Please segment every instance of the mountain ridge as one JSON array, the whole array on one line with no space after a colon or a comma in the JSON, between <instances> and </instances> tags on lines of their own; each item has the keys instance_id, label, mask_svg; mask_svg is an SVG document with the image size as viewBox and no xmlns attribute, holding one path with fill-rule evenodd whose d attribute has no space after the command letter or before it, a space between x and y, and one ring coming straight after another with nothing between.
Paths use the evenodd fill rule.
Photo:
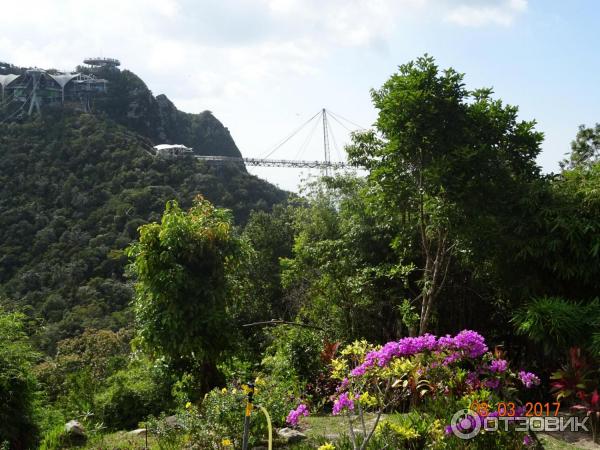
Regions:
<instances>
[{"instance_id":1,"label":"mountain ridge","mask_svg":"<svg viewBox=\"0 0 600 450\"><path fill-rule=\"evenodd\" d=\"M109 118L150 139L153 145L164 143L171 144L182 144L192 148L197 155L241 157L241 153L227 128L208 109L198 113L189 113L178 110L172 101L164 94L154 95L143 80L139 76L127 69L121 70L114 67L93 67L81 65L76 68L75 72L108 81L106 93L95 95L90 109L97 114L106 114ZM14 74L24 76L28 69L0 61L0 75ZM44 69L43 73L54 74L59 73L56 69ZM52 84L53 80L48 77L48 82Z\"/></svg>"},{"instance_id":2,"label":"mountain ridge","mask_svg":"<svg viewBox=\"0 0 600 450\"><path fill-rule=\"evenodd\" d=\"M95 99L93 113L85 113L66 108L44 108L42 115L0 124L0 284L0 305L25 312L38 325L35 340L42 350L52 353L58 341L79 334L87 329L119 329L133 326L129 307L133 292L125 273L126 260L122 252L137 236L139 225L159 220L168 200L176 200L185 208L191 206L194 196L201 195L220 207L232 209L236 224L243 224L252 210L268 210L287 199L288 193L248 173L242 164L211 165L190 155L174 158L162 158L152 154L151 144L170 141L194 147L197 153L230 155L240 154L227 129L209 112L194 115L178 111L166 96L153 96L140 78L122 71L112 75L117 82L111 86L122 95Z\"/></svg>"}]
</instances>

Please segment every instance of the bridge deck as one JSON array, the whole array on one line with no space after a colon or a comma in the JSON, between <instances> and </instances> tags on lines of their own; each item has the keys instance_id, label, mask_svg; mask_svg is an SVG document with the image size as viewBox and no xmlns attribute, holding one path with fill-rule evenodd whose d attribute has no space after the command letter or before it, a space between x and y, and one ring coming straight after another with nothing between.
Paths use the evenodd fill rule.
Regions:
<instances>
[{"instance_id":1,"label":"bridge deck","mask_svg":"<svg viewBox=\"0 0 600 450\"><path fill-rule=\"evenodd\" d=\"M304 160L279 160L255 158L243 158L223 156L195 155L196 159L208 161L221 162L244 163L249 166L276 167L314 168L327 168L340 169L352 167L350 164L341 162L308 161Z\"/></svg>"}]
</instances>

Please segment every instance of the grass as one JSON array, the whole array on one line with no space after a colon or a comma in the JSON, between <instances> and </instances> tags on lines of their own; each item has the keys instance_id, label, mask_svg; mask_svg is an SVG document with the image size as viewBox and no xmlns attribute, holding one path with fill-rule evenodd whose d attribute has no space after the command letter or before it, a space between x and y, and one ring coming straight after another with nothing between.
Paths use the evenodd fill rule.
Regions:
<instances>
[{"instance_id":1,"label":"grass","mask_svg":"<svg viewBox=\"0 0 600 450\"><path fill-rule=\"evenodd\" d=\"M336 416L315 416L303 419L306 427L304 431L308 439L300 444L284 447L280 445L274 447L281 449L287 448L291 450L304 450L315 449L322 443L334 441L341 435L348 433L348 425L346 417ZM103 435L92 440L83 449L88 450L141 450L145 448L145 436L132 436L122 431ZM539 438L545 450L588 450L594 448L600 449L600 445L595 447L588 441L583 447L563 441L553 436L540 433ZM155 438L150 435L148 439L149 450L159 449ZM366 421L372 423L375 419L375 415L368 415Z\"/></svg>"},{"instance_id":2,"label":"grass","mask_svg":"<svg viewBox=\"0 0 600 450\"><path fill-rule=\"evenodd\" d=\"M115 450L141 450L145 448L145 436L132 436L124 431L117 432L103 435L90 440L83 449L88 450L104 450L108 449ZM148 447L151 449L158 448L155 438L151 434L148 437Z\"/></svg>"},{"instance_id":3,"label":"grass","mask_svg":"<svg viewBox=\"0 0 600 450\"><path fill-rule=\"evenodd\" d=\"M556 438L548 435L539 435L539 438L542 443L545 450L586 450L582 447L579 447ZM600 448L600 446L597 447Z\"/></svg>"}]
</instances>

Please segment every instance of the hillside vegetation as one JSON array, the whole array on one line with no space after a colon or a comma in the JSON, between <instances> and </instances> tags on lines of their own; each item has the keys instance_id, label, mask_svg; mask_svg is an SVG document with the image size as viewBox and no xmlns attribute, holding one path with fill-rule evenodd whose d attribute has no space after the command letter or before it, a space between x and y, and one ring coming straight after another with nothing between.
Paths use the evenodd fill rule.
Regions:
<instances>
[{"instance_id":1,"label":"hillside vegetation","mask_svg":"<svg viewBox=\"0 0 600 450\"><path fill-rule=\"evenodd\" d=\"M0 125L0 207L0 282L5 302L16 303L42 326L37 337L43 349L50 350L58 340L77 334L87 327L119 329L131 321L125 311L133 293L123 277L125 258L121 252L137 235L137 228L142 224L159 219L166 201L176 199L186 208L199 193L219 205L234 210L237 223L243 223L252 209L268 210L270 206L285 199L284 192L247 173L241 166L210 167L192 157L173 159L156 158L148 152L149 144L147 139L109 120L95 115L55 112L35 121Z\"/></svg>"}]
</instances>

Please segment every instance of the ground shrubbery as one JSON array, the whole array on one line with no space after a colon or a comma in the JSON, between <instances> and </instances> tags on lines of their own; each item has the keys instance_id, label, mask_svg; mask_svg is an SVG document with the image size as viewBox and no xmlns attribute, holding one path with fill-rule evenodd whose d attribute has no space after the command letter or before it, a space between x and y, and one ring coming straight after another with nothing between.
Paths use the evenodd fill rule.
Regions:
<instances>
[{"instance_id":1,"label":"ground shrubbery","mask_svg":"<svg viewBox=\"0 0 600 450\"><path fill-rule=\"evenodd\" d=\"M172 405L169 379L159 366L152 365L147 361L134 361L128 368L119 371L107 379L106 386L101 393L96 396L95 405L99 420L110 429L133 429L150 414L158 414L162 411L167 410Z\"/></svg>"},{"instance_id":2,"label":"ground shrubbery","mask_svg":"<svg viewBox=\"0 0 600 450\"><path fill-rule=\"evenodd\" d=\"M0 308L0 449L6 445L12 449L27 449L34 443L38 433L34 410L37 385L31 369L37 356L24 329L24 316L19 314L6 314Z\"/></svg>"},{"instance_id":3,"label":"ground shrubbery","mask_svg":"<svg viewBox=\"0 0 600 450\"><path fill-rule=\"evenodd\" d=\"M344 348L332 363L331 377L339 381L332 412L336 415L347 414L350 424L349 435L354 449L379 448L462 448L466 443L453 435L456 431L468 433L483 418L472 411L469 421L452 422L453 415L461 410L472 410L474 406L485 403L487 410L481 414L510 416L514 420L524 416L520 391L539 385L540 380L534 373L511 369L505 355L500 351L490 352L483 337L474 331L465 330L454 336L437 337L429 334L413 338L409 337L380 346L373 346L365 341L357 342ZM469 441L469 448L526 448L533 440L524 433L499 431L495 433L481 433ZM298 426L299 415L291 413L288 420L292 426ZM409 410L409 415L382 418L383 414L391 414ZM366 412L375 413L375 420L366 423Z\"/></svg>"}]
</instances>

